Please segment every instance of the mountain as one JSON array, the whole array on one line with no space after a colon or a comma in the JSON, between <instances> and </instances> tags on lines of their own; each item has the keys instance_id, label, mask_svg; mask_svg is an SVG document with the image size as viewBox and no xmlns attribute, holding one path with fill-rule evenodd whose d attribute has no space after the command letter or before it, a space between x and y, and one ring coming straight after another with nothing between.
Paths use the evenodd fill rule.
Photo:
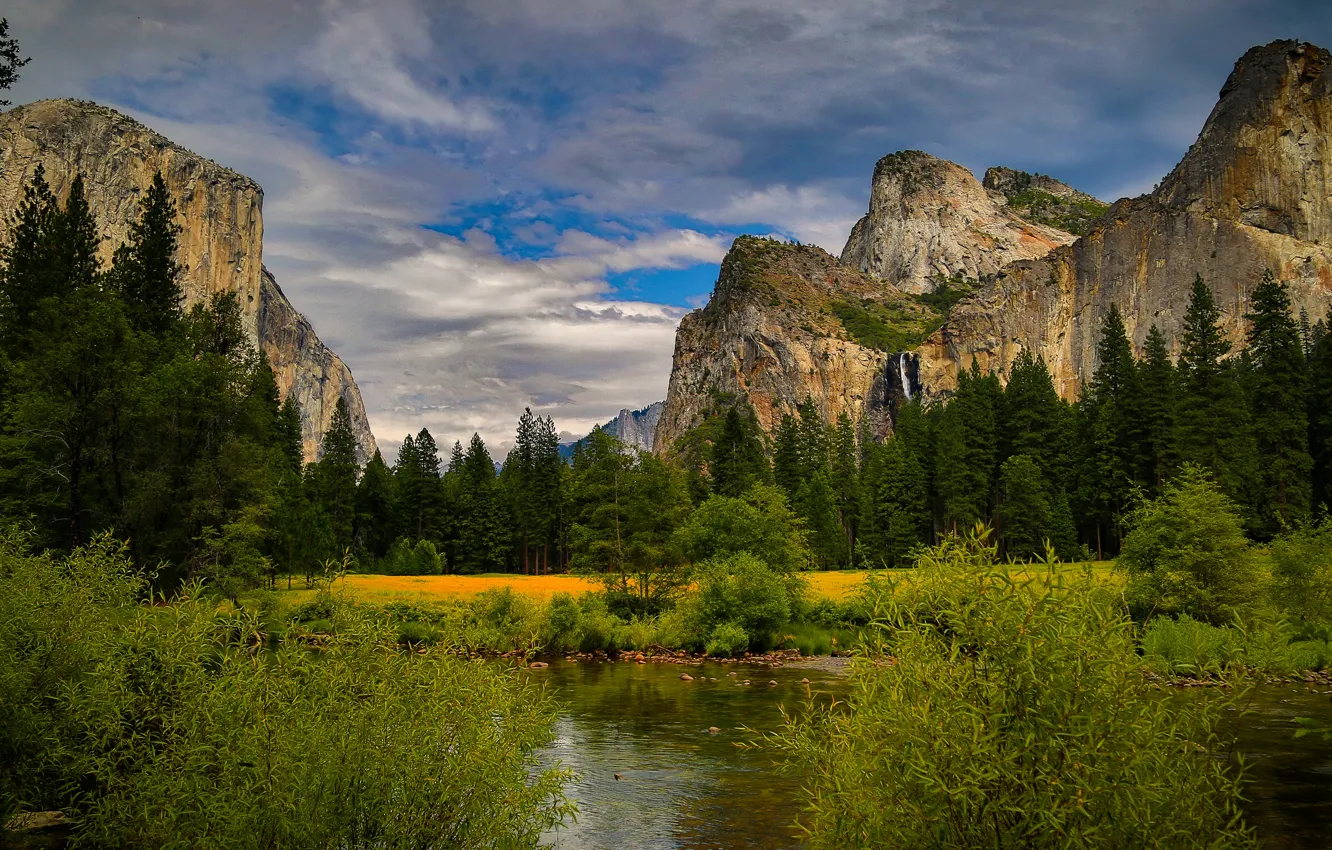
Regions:
<instances>
[{"instance_id":1,"label":"mountain","mask_svg":"<svg viewBox=\"0 0 1332 850\"><path fill-rule=\"evenodd\" d=\"M947 323L919 350L921 380L930 395L944 395L955 386L957 373L975 360L1002 373L1022 349L1031 349L1045 358L1061 394L1072 399L1095 368L1095 346L1102 318L1112 303L1121 309L1131 339L1140 350L1153 323L1176 345L1194 276L1201 275L1224 312L1222 322L1234 346L1243 345L1248 295L1267 269L1289 285L1293 305L1314 320L1326 316L1332 295L1332 85L1329 51L1303 42L1279 41L1251 49L1237 62L1196 142L1153 193L1117 202L1076 241L1039 259L1012 263L987 280L978 292L954 306Z\"/></svg>"},{"instance_id":2,"label":"mountain","mask_svg":"<svg viewBox=\"0 0 1332 850\"><path fill-rule=\"evenodd\" d=\"M830 422L842 412L868 416L877 434L887 433L894 401L920 392L930 398L946 398L972 360L1002 375L1020 352L1029 349L1045 358L1061 394L1073 399L1094 370L1099 325L1113 303L1123 312L1129 334L1140 351L1152 323L1176 346L1193 279L1200 273L1217 298L1231 342L1242 346L1249 293L1267 269L1289 285L1294 306L1315 320L1327 315L1332 296L1332 84L1328 51L1307 43L1280 41L1250 50L1238 61L1196 143L1153 193L1109 206L1053 178L999 167L989 169L981 183L967 169L915 150L891 154L875 165L868 214L856 224L838 262L820 250L744 237L734 242L707 307L686 316L677 333L672 375L655 449L665 452L719 396L747 398L767 431L807 396Z\"/></svg>"},{"instance_id":3,"label":"mountain","mask_svg":"<svg viewBox=\"0 0 1332 850\"><path fill-rule=\"evenodd\" d=\"M622 409L617 416L600 427L603 432L615 437L625 444L647 452L653 449L655 435L662 411L664 407L665 402L657 402L638 410ZM560 455L567 460L571 458L575 449L586 437L566 441L560 444Z\"/></svg>"},{"instance_id":4,"label":"mountain","mask_svg":"<svg viewBox=\"0 0 1332 850\"><path fill-rule=\"evenodd\" d=\"M841 263L820 248L749 236L737 238L722 263L712 297L704 308L686 315L677 331L671 378L653 449L667 452L679 437L698 423L716 395L745 397L753 407L759 423L768 433L809 396L814 399L830 422L844 412L857 420L863 413L881 424L894 394L910 394L914 366L895 354L915 347L943 321L940 311L885 281Z\"/></svg>"},{"instance_id":5,"label":"mountain","mask_svg":"<svg viewBox=\"0 0 1332 850\"><path fill-rule=\"evenodd\" d=\"M55 194L63 199L76 172L82 174L90 206L102 231L101 259L107 264L138 215L138 199L160 169L180 213L181 236L178 260L184 265L183 284L185 306L204 302L214 293L232 291L238 294L246 333L269 358L282 398L294 393L302 412L305 459L315 460L338 398L346 400L362 462L376 450L358 388L347 365L320 341L309 322L293 307L262 262L262 189L252 180L178 146L125 115L91 102L61 99L36 102L0 114L0 239L7 239L10 221L39 162Z\"/></svg>"},{"instance_id":6,"label":"mountain","mask_svg":"<svg viewBox=\"0 0 1332 850\"><path fill-rule=\"evenodd\" d=\"M988 191L967 168L919 151L902 151L881 158L874 169L868 213L855 224L841 255L840 262L885 279L906 293L929 293L939 281L973 280L994 273L1012 261L1039 257L1074 240L1073 234L1022 217L1001 193Z\"/></svg>"}]
</instances>

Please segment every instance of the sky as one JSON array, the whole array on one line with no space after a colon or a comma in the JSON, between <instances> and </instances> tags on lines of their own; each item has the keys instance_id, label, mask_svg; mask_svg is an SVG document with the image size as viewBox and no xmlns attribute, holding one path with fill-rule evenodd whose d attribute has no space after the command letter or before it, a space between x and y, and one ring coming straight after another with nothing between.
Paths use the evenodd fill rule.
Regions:
<instances>
[{"instance_id":1,"label":"sky","mask_svg":"<svg viewBox=\"0 0 1332 850\"><path fill-rule=\"evenodd\" d=\"M1108 201L1149 191L1193 142L1235 60L1250 46L1289 37L1332 46L1332 2L1313 0L320 0L11 0L1 11L32 61L7 97L16 104L49 97L82 97L123 110L173 140L257 180L265 188L264 260L294 304L354 372L376 437L391 461L403 436L427 426L443 446L477 432L501 455L525 406L572 434L665 397L676 325L685 313L705 303L730 240L742 233L778 235L840 252L851 226L866 209L873 164L896 149L921 149L981 172L992 164L1048 173Z\"/></svg>"}]
</instances>

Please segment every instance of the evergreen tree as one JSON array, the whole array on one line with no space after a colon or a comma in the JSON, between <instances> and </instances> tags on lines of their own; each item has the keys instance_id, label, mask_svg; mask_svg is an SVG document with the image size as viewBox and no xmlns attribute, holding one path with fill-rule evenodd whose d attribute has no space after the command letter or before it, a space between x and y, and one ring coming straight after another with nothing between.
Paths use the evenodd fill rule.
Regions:
<instances>
[{"instance_id":1,"label":"evergreen tree","mask_svg":"<svg viewBox=\"0 0 1332 850\"><path fill-rule=\"evenodd\" d=\"M352 430L346 401L341 397L336 402L335 411L323 441L321 458L315 466L314 485L318 501L327 512L331 524L333 539L339 553L349 549L353 542L356 513L355 501L358 473L355 436Z\"/></svg>"},{"instance_id":2,"label":"evergreen tree","mask_svg":"<svg viewBox=\"0 0 1332 850\"><path fill-rule=\"evenodd\" d=\"M18 41L9 35L9 27L7 19L0 17L0 90L7 90L20 79L18 70L30 62L30 58L20 58L21 52ZM10 100L0 100L0 107L6 107L10 105Z\"/></svg>"},{"instance_id":3,"label":"evergreen tree","mask_svg":"<svg viewBox=\"0 0 1332 850\"><path fill-rule=\"evenodd\" d=\"M1309 443L1312 460L1312 492L1313 502L1320 515L1326 516L1332 503L1332 335L1320 330L1322 323L1315 324L1313 348L1308 365L1309 385L1307 395L1307 412L1309 423Z\"/></svg>"},{"instance_id":4,"label":"evergreen tree","mask_svg":"<svg viewBox=\"0 0 1332 850\"><path fill-rule=\"evenodd\" d=\"M708 466L713 493L737 498L755 484L765 483L770 479L771 474L762 441L761 433L751 411L742 414L738 405L733 405L726 412L720 433L711 448Z\"/></svg>"},{"instance_id":5,"label":"evergreen tree","mask_svg":"<svg viewBox=\"0 0 1332 850\"><path fill-rule=\"evenodd\" d=\"M514 520L521 568L524 574L532 573L533 544L541 537L542 521L540 495L536 489L537 471L537 419L527 407L518 422L514 446L505 462L500 478L508 495L511 512Z\"/></svg>"},{"instance_id":6,"label":"evergreen tree","mask_svg":"<svg viewBox=\"0 0 1332 850\"><path fill-rule=\"evenodd\" d=\"M176 209L160 171L154 174L152 183L140 202L140 218L131 225L128 241L116 251L113 262L112 283L126 304L127 312L135 329L160 337L177 322L180 316L181 293L177 282L181 269L176 259L180 228L176 222Z\"/></svg>"},{"instance_id":7,"label":"evergreen tree","mask_svg":"<svg viewBox=\"0 0 1332 850\"><path fill-rule=\"evenodd\" d=\"M1152 325L1146 339L1143 358L1139 363L1139 381L1142 391L1142 429L1144 438L1142 464L1139 479L1147 484L1150 493L1159 494L1167 478L1176 465L1173 453L1176 396L1178 392L1178 377L1174 365L1169 358L1165 337L1156 325Z\"/></svg>"},{"instance_id":8,"label":"evergreen tree","mask_svg":"<svg viewBox=\"0 0 1332 850\"><path fill-rule=\"evenodd\" d=\"M415 540L436 540L441 537L444 508L444 497L440 475L440 463L437 446L428 429L422 428L414 438L410 434L404 439L393 475L393 483L397 531Z\"/></svg>"},{"instance_id":9,"label":"evergreen tree","mask_svg":"<svg viewBox=\"0 0 1332 850\"><path fill-rule=\"evenodd\" d=\"M1134 488L1142 483L1138 477L1144 451L1143 418L1143 395L1132 347L1119 309L1113 303L1103 319L1097 350L1097 363L1084 407L1088 438L1080 482L1095 525L1099 551L1104 543L1103 535L1114 541L1116 549L1123 534L1123 519L1129 507Z\"/></svg>"},{"instance_id":10,"label":"evergreen tree","mask_svg":"<svg viewBox=\"0 0 1332 850\"><path fill-rule=\"evenodd\" d=\"M1244 317L1250 322L1247 350L1251 366L1248 374L1254 436L1262 459L1259 533L1267 537L1305 523L1310 513L1312 460L1309 450L1309 424L1306 410L1308 387L1307 369L1300 332L1293 316L1287 285L1276 282L1268 271L1251 295L1251 312Z\"/></svg>"},{"instance_id":11,"label":"evergreen tree","mask_svg":"<svg viewBox=\"0 0 1332 850\"><path fill-rule=\"evenodd\" d=\"M375 454L367 464L357 486L356 497L356 543L358 549L377 559L385 557L395 538L394 481L391 471L377 449Z\"/></svg>"},{"instance_id":12,"label":"evergreen tree","mask_svg":"<svg viewBox=\"0 0 1332 850\"><path fill-rule=\"evenodd\" d=\"M1044 359L1024 350L1011 366L1009 379L1004 389L1001 413L1001 438L1002 454L1005 458L1021 454L1032 457L1052 486L1062 486L1069 477L1069 433L1071 413L1056 391Z\"/></svg>"},{"instance_id":13,"label":"evergreen tree","mask_svg":"<svg viewBox=\"0 0 1332 850\"><path fill-rule=\"evenodd\" d=\"M503 501L496 485L494 463L480 435L474 434L462 459L458 484L458 560L456 565L459 571L472 573L500 571L505 568L509 548L508 521Z\"/></svg>"},{"instance_id":14,"label":"evergreen tree","mask_svg":"<svg viewBox=\"0 0 1332 850\"><path fill-rule=\"evenodd\" d=\"M275 440L289 469L299 472L303 469L304 463L303 430L301 412L294 393L289 392L280 407L275 427Z\"/></svg>"},{"instance_id":15,"label":"evergreen tree","mask_svg":"<svg viewBox=\"0 0 1332 850\"><path fill-rule=\"evenodd\" d=\"M1258 458L1246 399L1234 364L1224 359L1232 349L1220 325L1221 313L1210 290L1199 276L1195 280L1185 317L1179 362L1180 387L1175 426L1175 452L1180 462L1196 464L1214 476L1223 493L1239 504L1249 507L1248 516L1253 521L1253 483L1257 477Z\"/></svg>"},{"instance_id":16,"label":"evergreen tree","mask_svg":"<svg viewBox=\"0 0 1332 850\"><path fill-rule=\"evenodd\" d=\"M1003 395L997 380L992 374L981 375L977 361L973 360L970 372L960 372L958 387L953 398L939 413L936 428L935 451L935 485L941 504L944 529L954 532L965 530L973 524L988 520L995 479L998 454L997 411Z\"/></svg>"},{"instance_id":17,"label":"evergreen tree","mask_svg":"<svg viewBox=\"0 0 1332 850\"><path fill-rule=\"evenodd\" d=\"M552 419L548 417L537 420L534 439L532 488L536 513L538 520L533 546L540 546L540 553L534 552L534 560L539 556L535 571L549 573L551 568L550 558L558 549L565 516L565 478L569 469L560 456L558 434Z\"/></svg>"},{"instance_id":18,"label":"evergreen tree","mask_svg":"<svg viewBox=\"0 0 1332 850\"><path fill-rule=\"evenodd\" d=\"M1018 454L1004 462L1000 474L999 528L1006 554L1016 560L1027 560L1044 554L1046 541L1051 538L1055 514L1049 495L1051 489L1038 464L1028 455Z\"/></svg>"},{"instance_id":19,"label":"evergreen tree","mask_svg":"<svg viewBox=\"0 0 1332 850\"><path fill-rule=\"evenodd\" d=\"M831 457L830 476L836 496L840 524L845 542L846 564L851 567L850 558L854 554L859 516L860 490L859 451L854 427L848 414L844 411L839 417L836 425L831 434Z\"/></svg>"},{"instance_id":20,"label":"evergreen tree","mask_svg":"<svg viewBox=\"0 0 1332 850\"><path fill-rule=\"evenodd\" d=\"M868 447L862 474L857 550L860 561L867 566L906 567L912 565L910 555L916 547L928 541L930 518L928 486L923 465L909 438L902 433L898 433L881 444Z\"/></svg>"}]
</instances>

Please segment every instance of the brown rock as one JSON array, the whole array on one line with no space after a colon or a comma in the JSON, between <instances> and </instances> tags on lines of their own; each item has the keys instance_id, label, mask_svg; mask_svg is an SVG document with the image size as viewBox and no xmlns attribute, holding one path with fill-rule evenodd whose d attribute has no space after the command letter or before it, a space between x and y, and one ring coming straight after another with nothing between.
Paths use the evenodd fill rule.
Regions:
<instances>
[{"instance_id":1,"label":"brown rock","mask_svg":"<svg viewBox=\"0 0 1332 850\"><path fill-rule=\"evenodd\" d=\"M690 682L688 681L693 681L693 677L686 673L682 673L679 678L683 681Z\"/></svg>"},{"instance_id":2,"label":"brown rock","mask_svg":"<svg viewBox=\"0 0 1332 850\"><path fill-rule=\"evenodd\" d=\"M215 293L236 292L245 330L252 341L268 355L282 397L294 392L302 410L305 460L315 460L338 398L346 400L363 462L375 451L375 444L356 383L346 365L321 342L308 321L292 306L262 262L262 188L248 178L178 146L125 115L88 101L62 100L38 101L0 114L0 239L7 239L11 219L38 164L43 164L48 182L58 197L64 198L76 173L82 174L89 205L103 237L99 255L105 266L138 217L138 201L157 170L161 171L180 215L180 261L185 307L204 302Z\"/></svg>"}]
</instances>

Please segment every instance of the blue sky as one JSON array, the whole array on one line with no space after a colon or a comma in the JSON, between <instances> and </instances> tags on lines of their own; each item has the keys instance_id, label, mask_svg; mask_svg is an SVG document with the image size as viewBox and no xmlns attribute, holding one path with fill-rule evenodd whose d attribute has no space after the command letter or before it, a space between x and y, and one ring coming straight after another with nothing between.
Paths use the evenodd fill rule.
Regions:
<instances>
[{"instance_id":1,"label":"blue sky","mask_svg":"<svg viewBox=\"0 0 1332 850\"><path fill-rule=\"evenodd\" d=\"M291 298L356 373L376 435L391 451L403 434L427 426L444 443L479 433L502 446L525 405L574 433L665 396L676 323L707 296L728 243L743 231L783 235L839 252L852 223L865 210L873 162L896 149L920 148L979 171L997 164L1048 173L1108 200L1150 190L1193 141L1235 60L1251 45L1286 37L1332 45L1332 3L1294 0L801 0L215 0L209 4L156 0L21 0L4 11L33 60L10 98L18 102L56 96L88 97L122 109L188 147L254 177L266 188L264 259Z\"/></svg>"}]
</instances>

